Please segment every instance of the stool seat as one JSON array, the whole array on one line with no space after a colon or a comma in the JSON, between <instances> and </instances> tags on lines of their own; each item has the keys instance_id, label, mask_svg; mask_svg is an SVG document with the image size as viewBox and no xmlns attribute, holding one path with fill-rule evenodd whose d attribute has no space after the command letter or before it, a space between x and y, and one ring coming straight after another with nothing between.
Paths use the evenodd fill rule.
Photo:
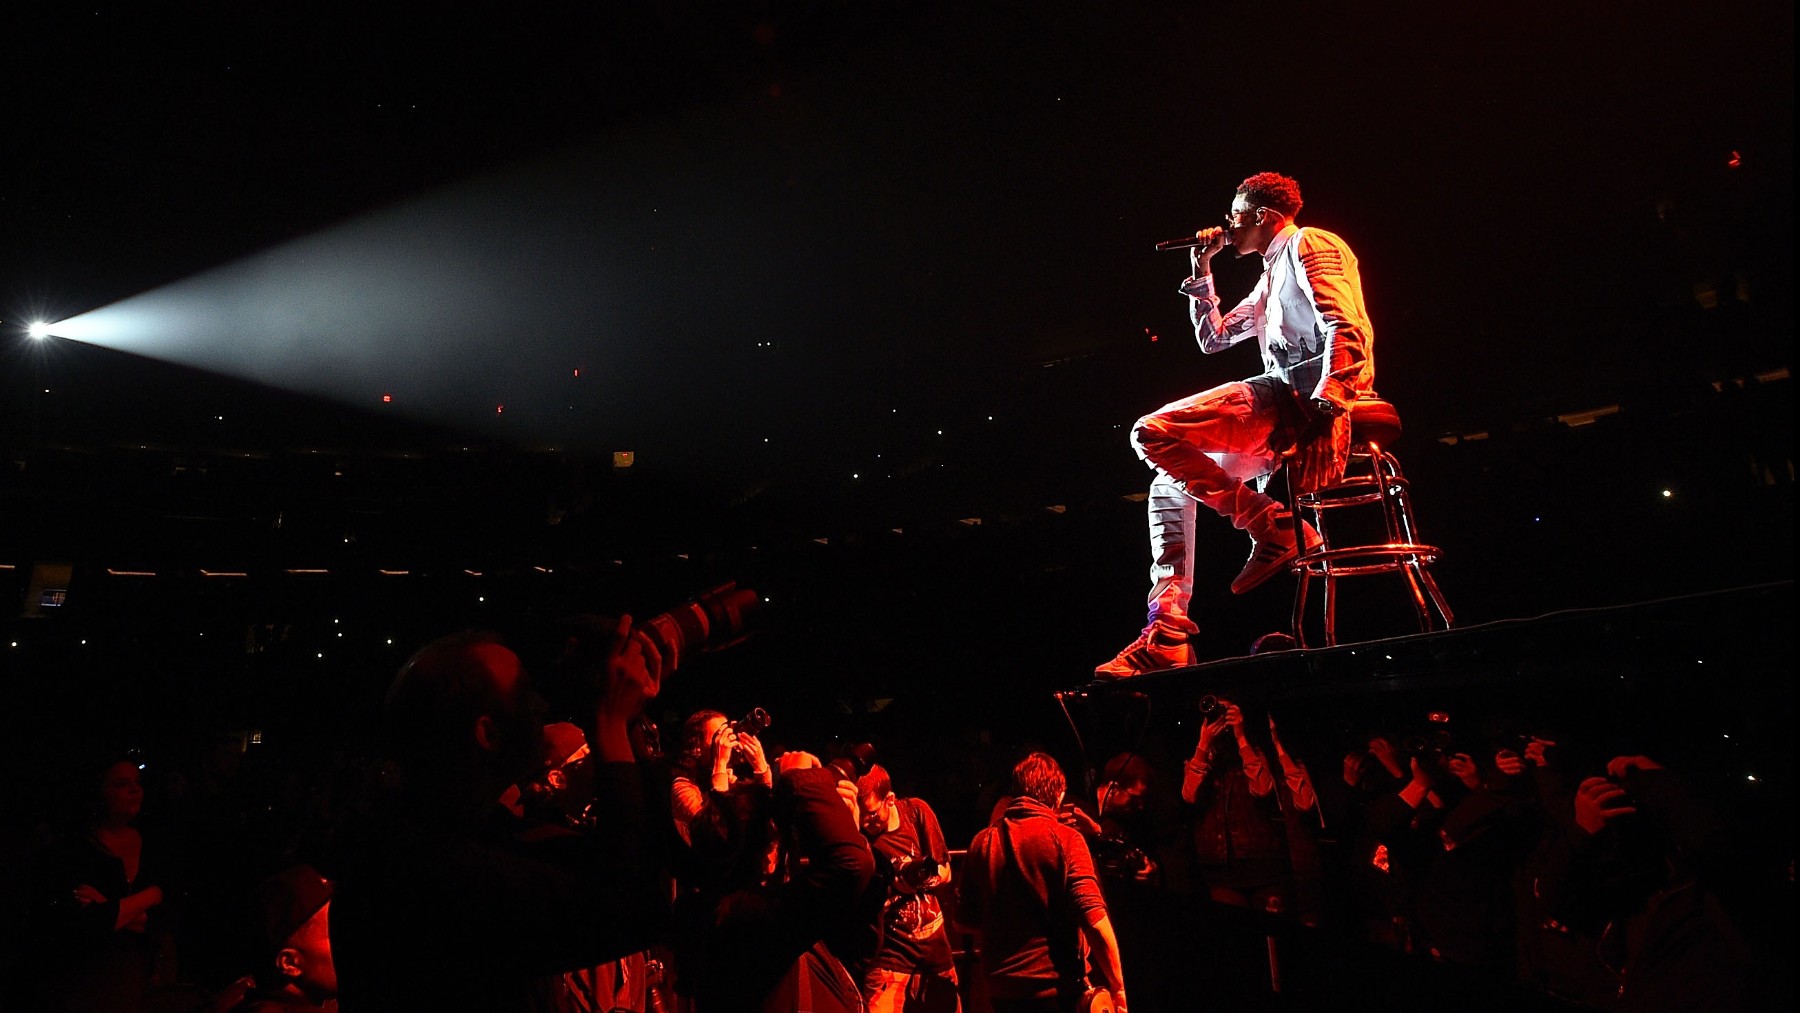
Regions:
<instances>
[{"instance_id":1,"label":"stool seat","mask_svg":"<svg viewBox=\"0 0 1800 1013\"><path fill-rule=\"evenodd\" d=\"M1365 397L1353 402L1350 413L1353 444L1374 443L1385 446L1395 441L1403 431L1399 414L1392 404L1379 398Z\"/></svg>"}]
</instances>

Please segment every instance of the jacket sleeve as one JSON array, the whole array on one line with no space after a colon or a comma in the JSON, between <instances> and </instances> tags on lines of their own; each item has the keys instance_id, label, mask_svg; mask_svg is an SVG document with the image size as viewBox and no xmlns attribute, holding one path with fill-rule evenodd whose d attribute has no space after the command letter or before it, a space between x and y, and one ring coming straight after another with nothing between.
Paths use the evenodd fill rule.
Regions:
<instances>
[{"instance_id":1,"label":"jacket sleeve","mask_svg":"<svg viewBox=\"0 0 1800 1013\"><path fill-rule=\"evenodd\" d=\"M1365 309L1356 258L1339 237L1316 229L1302 229L1295 238L1300 269L1299 275L1316 314L1322 337L1325 370L1310 397L1327 400L1346 410L1360 393L1373 388L1374 371L1372 353L1373 331Z\"/></svg>"},{"instance_id":2,"label":"jacket sleeve","mask_svg":"<svg viewBox=\"0 0 1800 1013\"><path fill-rule=\"evenodd\" d=\"M1247 297L1230 311L1221 314L1212 276L1208 273L1192 277L1183 283L1180 290L1189 297L1190 318L1194 327L1196 340L1202 352L1208 354L1217 353L1257 334L1256 306L1261 299L1266 285L1266 273Z\"/></svg>"}]
</instances>

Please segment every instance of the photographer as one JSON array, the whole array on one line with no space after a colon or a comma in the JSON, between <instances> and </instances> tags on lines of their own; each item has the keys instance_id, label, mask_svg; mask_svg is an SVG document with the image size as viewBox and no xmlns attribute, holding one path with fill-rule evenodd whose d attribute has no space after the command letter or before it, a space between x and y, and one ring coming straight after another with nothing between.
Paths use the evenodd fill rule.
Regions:
<instances>
[{"instance_id":1,"label":"photographer","mask_svg":"<svg viewBox=\"0 0 1800 1013\"><path fill-rule=\"evenodd\" d=\"M869 839L876 861L877 881L885 886L885 898L878 922L880 945L862 983L870 1013L922 1013L955 1013L960 1010L957 977L939 893L952 880L948 849L934 811L922 799L897 797L886 769L876 763L856 781L862 833Z\"/></svg>"},{"instance_id":2,"label":"photographer","mask_svg":"<svg viewBox=\"0 0 1800 1013\"><path fill-rule=\"evenodd\" d=\"M522 820L497 804L503 790L535 775L544 746L530 678L518 656L487 633L465 633L430 643L403 665L388 694L386 714L393 753L405 777L398 794L341 833L331 871L336 884L330 927L343 1011L475 1009L497 1012L543 1008L557 975L644 949L659 935L667 917L667 889L645 855L643 789L628 726L658 689L663 667L657 651L622 616L595 649L599 659L588 718L594 763L593 812L604 831L588 835Z\"/></svg>"},{"instance_id":3,"label":"photographer","mask_svg":"<svg viewBox=\"0 0 1800 1013\"><path fill-rule=\"evenodd\" d=\"M697 1013L792 1013L796 1008L821 1013L863 1013L860 989L846 967L868 957L871 902L879 903L880 894L870 891L875 859L857 827L854 785L808 753L784 753L771 807L783 848L770 851L757 879L723 895L702 931L702 959L695 964Z\"/></svg>"},{"instance_id":4,"label":"photographer","mask_svg":"<svg viewBox=\"0 0 1800 1013\"><path fill-rule=\"evenodd\" d=\"M729 840L733 829L725 800L735 792L760 787L764 792L773 789L773 775L758 737L747 730L741 731L724 713L714 710L702 710L690 716L683 725L681 751L673 767L675 775L671 786L671 810L678 836L691 847L704 847L706 839Z\"/></svg>"},{"instance_id":5,"label":"photographer","mask_svg":"<svg viewBox=\"0 0 1800 1013\"><path fill-rule=\"evenodd\" d=\"M1305 771L1271 741L1254 731L1237 704L1221 698L1202 724L1194 754L1185 765L1181 798L1192 807L1194 861L1213 902L1259 910L1294 910L1295 868L1290 848L1290 831L1286 814L1316 811L1316 799ZM1282 764L1282 779L1279 785L1266 760L1275 754Z\"/></svg>"},{"instance_id":6,"label":"photographer","mask_svg":"<svg viewBox=\"0 0 1800 1013\"><path fill-rule=\"evenodd\" d=\"M1594 941L1602 973L1621 1010L1740 1009L1748 980L1749 949L1715 890L1717 874L1727 871L1734 850L1721 821L1686 783L1646 755L1623 755L1606 762L1603 772L1583 779L1572 796L1565 828L1537 858L1538 892L1553 900L1548 921L1565 931Z\"/></svg>"}]
</instances>

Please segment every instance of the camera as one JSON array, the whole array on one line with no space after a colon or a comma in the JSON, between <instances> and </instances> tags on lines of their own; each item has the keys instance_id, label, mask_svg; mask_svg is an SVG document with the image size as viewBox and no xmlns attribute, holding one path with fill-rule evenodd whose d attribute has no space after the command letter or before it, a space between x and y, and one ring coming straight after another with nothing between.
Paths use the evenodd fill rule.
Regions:
<instances>
[{"instance_id":1,"label":"camera","mask_svg":"<svg viewBox=\"0 0 1800 1013\"><path fill-rule=\"evenodd\" d=\"M688 655L720 650L739 642L746 636L749 621L759 608L762 601L755 591L738 587L735 582L729 582L697 595L683 605L637 622L636 629L644 633L660 653L665 671L674 671Z\"/></svg>"},{"instance_id":2,"label":"camera","mask_svg":"<svg viewBox=\"0 0 1800 1013\"><path fill-rule=\"evenodd\" d=\"M1096 869L1103 877L1114 879L1133 879L1147 867L1147 855L1143 850L1133 845L1121 835L1109 834L1088 839L1088 843Z\"/></svg>"},{"instance_id":3,"label":"camera","mask_svg":"<svg viewBox=\"0 0 1800 1013\"><path fill-rule=\"evenodd\" d=\"M767 711L760 707L754 707L742 718L729 723L734 732L740 735L748 735L760 738L763 734L772 724L772 717Z\"/></svg>"},{"instance_id":4,"label":"camera","mask_svg":"<svg viewBox=\"0 0 1800 1013\"><path fill-rule=\"evenodd\" d=\"M1215 695L1208 694L1201 697L1198 703L1198 709L1202 718L1208 721L1223 717L1224 707Z\"/></svg>"},{"instance_id":5,"label":"camera","mask_svg":"<svg viewBox=\"0 0 1800 1013\"><path fill-rule=\"evenodd\" d=\"M864 742L844 747L835 751L836 755L825 765L836 770L843 780L855 781L868 772L875 762L875 750L872 744Z\"/></svg>"}]
</instances>

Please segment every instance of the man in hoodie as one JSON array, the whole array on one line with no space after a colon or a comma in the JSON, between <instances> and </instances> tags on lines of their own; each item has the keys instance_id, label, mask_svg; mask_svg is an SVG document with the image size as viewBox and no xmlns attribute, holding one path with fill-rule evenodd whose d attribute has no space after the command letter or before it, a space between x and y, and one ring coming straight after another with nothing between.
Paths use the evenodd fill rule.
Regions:
<instances>
[{"instance_id":1,"label":"man in hoodie","mask_svg":"<svg viewBox=\"0 0 1800 1013\"><path fill-rule=\"evenodd\" d=\"M1086 968L1089 951L1117 1010L1127 1010L1119 948L1087 845L1080 832L1058 821L1058 812L1066 792L1066 777L1054 757L1033 752L1013 767L1013 799L995 823L977 834L969 849L965 874L959 878L959 921L982 937L982 965L995 1013L1073 1013L1087 991Z\"/></svg>"}]
</instances>

